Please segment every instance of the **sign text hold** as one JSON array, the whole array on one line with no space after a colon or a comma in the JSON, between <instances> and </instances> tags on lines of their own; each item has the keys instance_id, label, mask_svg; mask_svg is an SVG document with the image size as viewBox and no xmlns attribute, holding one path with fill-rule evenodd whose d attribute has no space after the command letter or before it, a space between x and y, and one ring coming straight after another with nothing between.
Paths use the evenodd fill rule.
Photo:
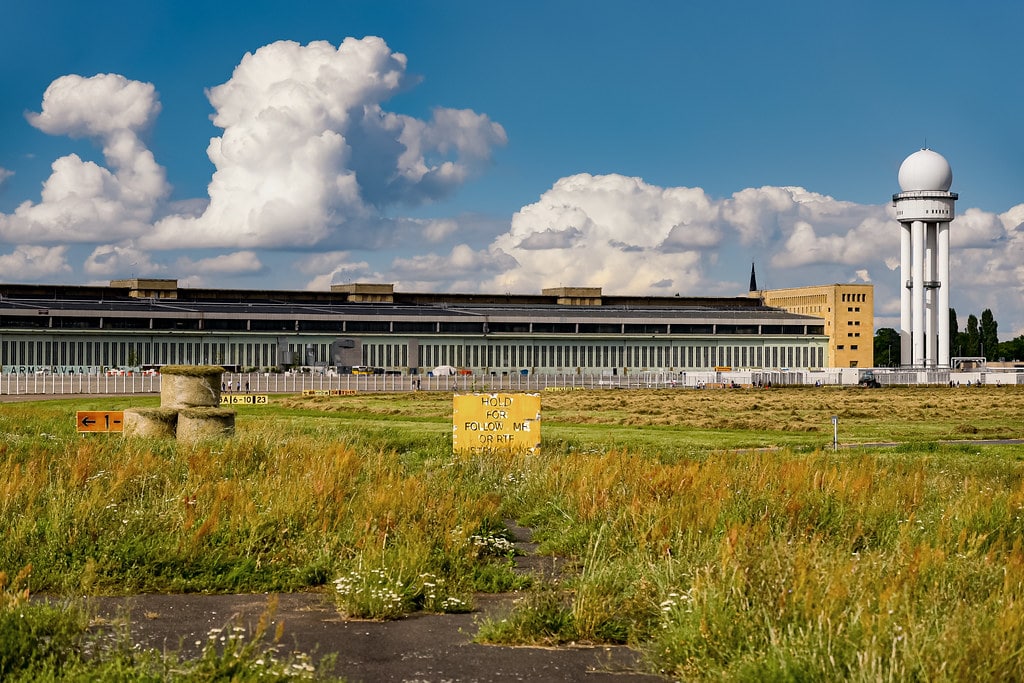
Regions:
<instances>
[{"instance_id":1,"label":"sign text hold","mask_svg":"<svg viewBox=\"0 0 1024 683\"><path fill-rule=\"evenodd\" d=\"M540 397L536 394L465 394L453 396L453 451L488 452L499 450L522 450L533 451L540 444Z\"/></svg>"}]
</instances>

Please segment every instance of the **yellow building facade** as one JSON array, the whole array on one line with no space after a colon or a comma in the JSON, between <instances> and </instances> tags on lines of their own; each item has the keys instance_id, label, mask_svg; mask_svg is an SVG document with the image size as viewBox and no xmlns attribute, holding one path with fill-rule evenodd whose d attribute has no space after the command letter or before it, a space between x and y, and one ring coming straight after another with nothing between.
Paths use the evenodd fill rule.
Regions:
<instances>
[{"instance_id":1,"label":"yellow building facade","mask_svg":"<svg viewBox=\"0 0 1024 683\"><path fill-rule=\"evenodd\" d=\"M825 321L824 330L829 339L828 350L828 366L873 368L874 319L873 314L874 303L873 284L833 284L793 288L751 291L751 295L761 297L765 305L783 309L789 312L817 316Z\"/></svg>"}]
</instances>

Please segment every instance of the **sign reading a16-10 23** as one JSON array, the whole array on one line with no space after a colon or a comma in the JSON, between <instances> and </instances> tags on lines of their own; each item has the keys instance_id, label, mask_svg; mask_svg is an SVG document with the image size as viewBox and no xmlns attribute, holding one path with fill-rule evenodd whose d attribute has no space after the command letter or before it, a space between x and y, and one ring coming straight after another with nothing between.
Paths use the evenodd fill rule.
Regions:
<instances>
[{"instance_id":1,"label":"sign reading a16-10 23","mask_svg":"<svg viewBox=\"0 0 1024 683\"><path fill-rule=\"evenodd\" d=\"M533 452L540 443L541 408L539 394L520 394L504 393L488 394L478 393L453 396L453 450L475 452L514 451L523 450Z\"/></svg>"},{"instance_id":2,"label":"sign reading a16-10 23","mask_svg":"<svg viewBox=\"0 0 1024 683\"><path fill-rule=\"evenodd\" d=\"M220 405L268 405L270 396L262 394L224 394L222 393L220 397Z\"/></svg>"}]
</instances>

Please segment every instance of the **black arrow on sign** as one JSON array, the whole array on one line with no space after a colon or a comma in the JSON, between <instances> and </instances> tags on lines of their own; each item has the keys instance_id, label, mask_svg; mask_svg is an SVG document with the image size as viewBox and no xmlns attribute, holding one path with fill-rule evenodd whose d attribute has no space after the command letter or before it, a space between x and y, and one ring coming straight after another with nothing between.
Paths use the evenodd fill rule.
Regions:
<instances>
[{"instance_id":1,"label":"black arrow on sign","mask_svg":"<svg viewBox=\"0 0 1024 683\"><path fill-rule=\"evenodd\" d=\"M96 421L87 416L82 419L82 425L87 427L90 425L95 423Z\"/></svg>"}]
</instances>

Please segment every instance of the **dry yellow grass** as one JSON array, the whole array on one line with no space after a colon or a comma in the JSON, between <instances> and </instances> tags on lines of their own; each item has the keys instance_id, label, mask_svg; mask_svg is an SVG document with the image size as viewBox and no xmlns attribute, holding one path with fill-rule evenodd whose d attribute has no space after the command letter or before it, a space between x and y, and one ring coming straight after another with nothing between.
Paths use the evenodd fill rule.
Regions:
<instances>
[{"instance_id":1,"label":"dry yellow grass","mask_svg":"<svg viewBox=\"0 0 1024 683\"><path fill-rule=\"evenodd\" d=\"M869 390L852 388L716 390L613 391L553 393L543 395L544 416L547 421L587 424L616 424L685 426L697 429L721 428L747 430L812 431L830 426L830 417L835 414L840 421L872 426L878 431L922 428L925 423L931 423L951 436L968 434L978 437L1024 437L1024 387L1008 387L954 388L942 387Z\"/></svg>"},{"instance_id":2,"label":"dry yellow grass","mask_svg":"<svg viewBox=\"0 0 1024 683\"><path fill-rule=\"evenodd\" d=\"M969 388L939 387L868 389L848 387L747 389L595 390L541 393L543 420L547 425L654 427L687 430L746 432L768 435L772 433L819 433L819 441L831 441L831 416L838 416L844 443L968 439L1024 438L1024 387L1013 386ZM385 418L451 419L451 394L434 391L396 394L362 394L338 397L288 397L274 402L281 407L337 413L354 413Z\"/></svg>"}]
</instances>

